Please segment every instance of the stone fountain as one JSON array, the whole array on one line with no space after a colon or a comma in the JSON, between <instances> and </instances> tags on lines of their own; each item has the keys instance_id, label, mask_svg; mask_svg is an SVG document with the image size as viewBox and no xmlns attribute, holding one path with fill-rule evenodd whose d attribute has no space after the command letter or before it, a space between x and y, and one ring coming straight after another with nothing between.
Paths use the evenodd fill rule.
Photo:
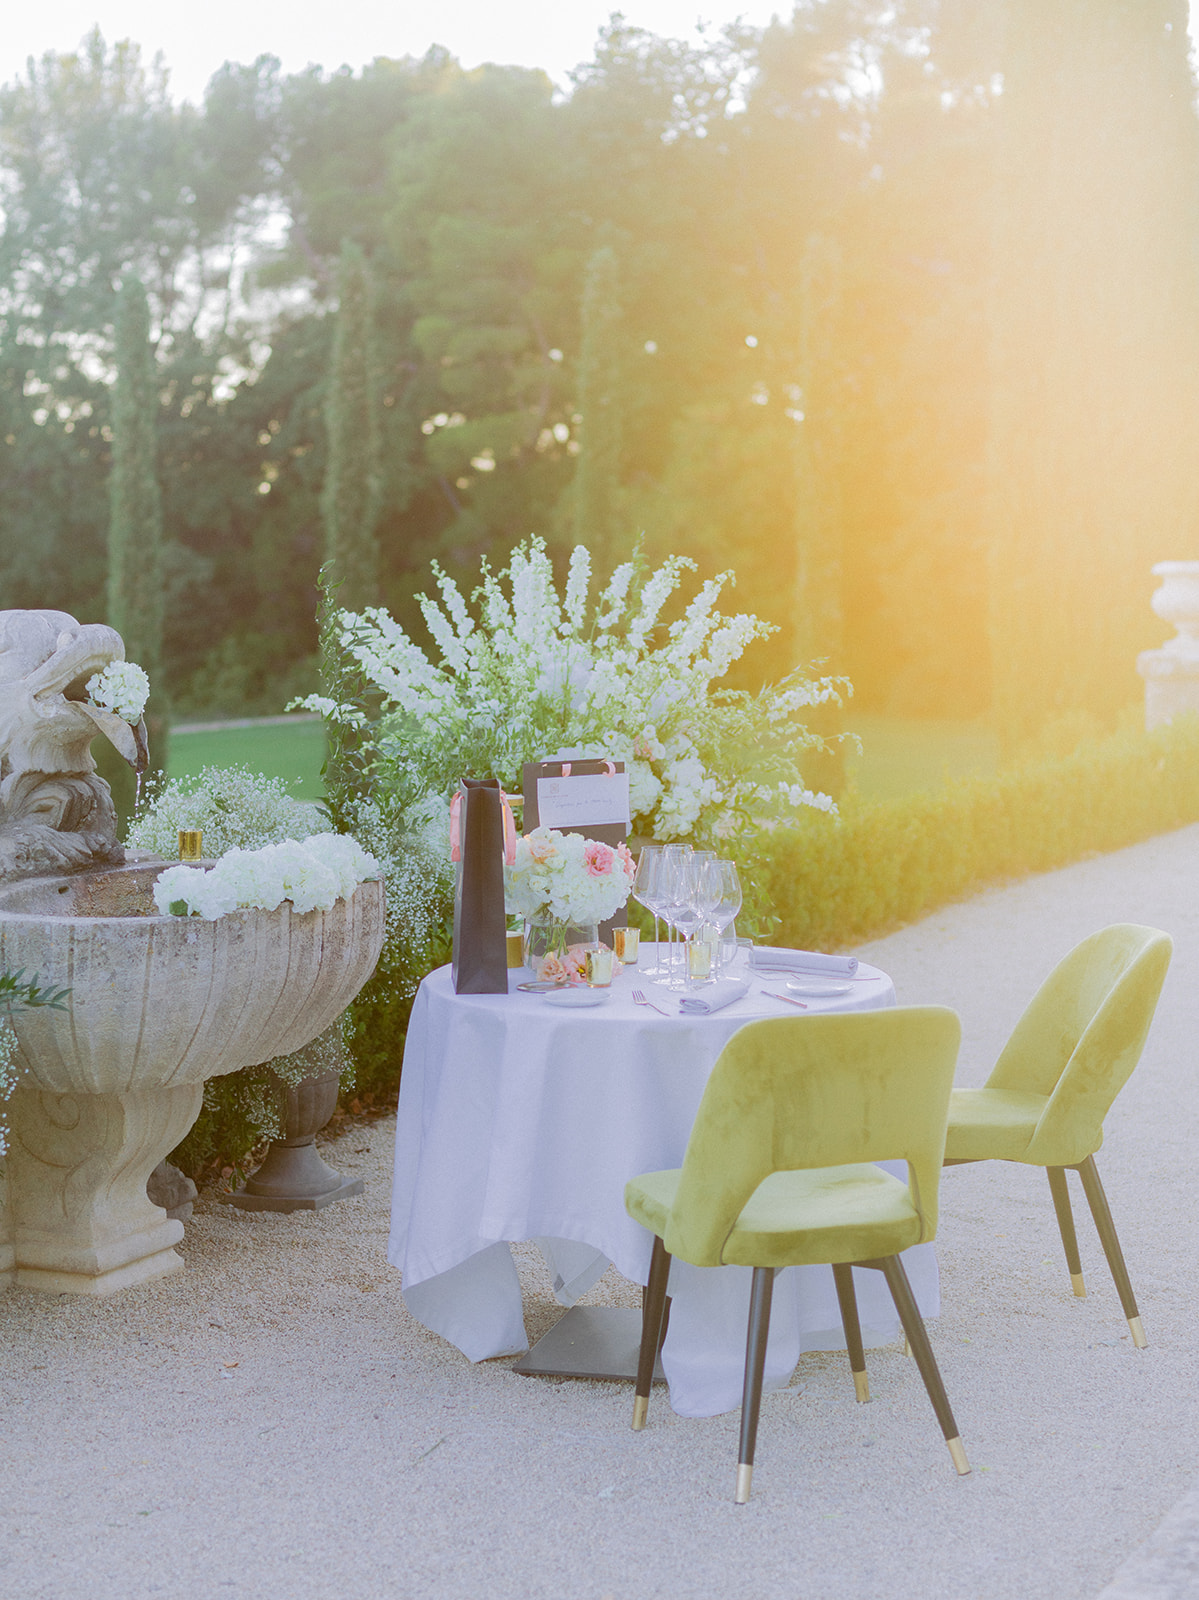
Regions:
<instances>
[{"instance_id":1,"label":"stone fountain","mask_svg":"<svg viewBox=\"0 0 1199 1600\"><path fill-rule=\"evenodd\" d=\"M86 679L125 653L117 633L55 612L0 612L0 966L70 990L63 1011L41 1010L16 1016L20 1081L8 1105L9 1149L0 1183L0 1279L55 1292L106 1294L183 1267L175 1246L184 1227L146 1197L147 1177L189 1130L201 1107L203 1080L290 1053L308 1044L343 1011L375 968L384 932L383 885L369 881L325 912L240 910L214 921L157 915L151 891L162 861L125 861L108 786L96 775L89 742L102 731L134 766L145 763L144 733L86 703Z\"/></svg>"}]
</instances>

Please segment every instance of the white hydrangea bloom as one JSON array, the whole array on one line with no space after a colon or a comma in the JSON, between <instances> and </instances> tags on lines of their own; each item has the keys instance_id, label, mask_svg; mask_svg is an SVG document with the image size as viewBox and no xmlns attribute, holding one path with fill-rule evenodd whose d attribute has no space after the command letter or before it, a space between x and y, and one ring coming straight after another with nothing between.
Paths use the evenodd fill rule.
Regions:
<instances>
[{"instance_id":1,"label":"white hydrangea bloom","mask_svg":"<svg viewBox=\"0 0 1199 1600\"><path fill-rule=\"evenodd\" d=\"M113 661L101 672L90 677L86 684L87 694L94 704L115 714L132 725L136 725L142 716L150 690L150 680L143 668L134 662L124 661Z\"/></svg>"}]
</instances>

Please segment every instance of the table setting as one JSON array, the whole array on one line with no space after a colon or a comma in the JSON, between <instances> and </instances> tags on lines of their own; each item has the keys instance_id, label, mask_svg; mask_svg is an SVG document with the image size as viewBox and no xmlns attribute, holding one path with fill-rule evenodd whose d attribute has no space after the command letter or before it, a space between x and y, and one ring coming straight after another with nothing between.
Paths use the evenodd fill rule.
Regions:
<instances>
[{"instance_id":1,"label":"table setting","mask_svg":"<svg viewBox=\"0 0 1199 1600\"><path fill-rule=\"evenodd\" d=\"M535 1239L546 1258L558 1302L572 1308L612 1264L633 1284L647 1282L652 1239L624 1210L624 1184L637 1174L679 1166L708 1076L725 1043L745 1023L762 1017L894 1006L896 993L888 975L853 958L761 947L729 937L735 910L710 938L704 906L684 910L676 879L672 890L649 895L680 937L675 945L616 928L611 946L557 934L550 965L508 967L502 992L456 993L450 967L430 972L418 989L407 1035L399 1101L389 1260L403 1275L403 1295L411 1314L475 1361L526 1352L520 1284L508 1243ZM699 1269L676 1260L669 1281L673 1307L660 1361L676 1413L701 1417L735 1409L740 1404L750 1269ZM785 1386L802 1351L845 1348L831 1270L799 1266L780 1273L766 1359L766 1387ZM897 1336L896 1316L877 1274L856 1272L866 1345L889 1342ZM589 856L571 845L571 859L626 900L642 867L606 844ZM934 1247L919 1244L905 1262L923 1316L940 1308ZM554 869L552 830L539 829L516 844L541 874ZM639 1324L639 1312L577 1307L543 1341L575 1342L563 1332L585 1311ZM531 1373L574 1369L536 1363L536 1351L515 1369ZM595 923L611 913L601 891L587 906ZM722 874L704 863L701 875L714 882Z\"/></svg>"}]
</instances>

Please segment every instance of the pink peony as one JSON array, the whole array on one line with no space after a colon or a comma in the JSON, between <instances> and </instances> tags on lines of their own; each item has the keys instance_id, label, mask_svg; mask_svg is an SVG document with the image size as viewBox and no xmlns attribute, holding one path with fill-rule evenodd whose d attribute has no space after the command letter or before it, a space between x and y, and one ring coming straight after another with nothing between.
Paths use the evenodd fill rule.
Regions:
<instances>
[{"instance_id":1,"label":"pink peony","mask_svg":"<svg viewBox=\"0 0 1199 1600\"><path fill-rule=\"evenodd\" d=\"M594 877L603 877L611 874L616 855L612 847L598 841L588 841L584 851L584 858L588 875Z\"/></svg>"},{"instance_id":2,"label":"pink peony","mask_svg":"<svg viewBox=\"0 0 1199 1600\"><path fill-rule=\"evenodd\" d=\"M562 957L554 953L548 953L542 959L539 971L539 976L541 980L559 983L564 983L570 980L571 971L567 966Z\"/></svg>"}]
</instances>

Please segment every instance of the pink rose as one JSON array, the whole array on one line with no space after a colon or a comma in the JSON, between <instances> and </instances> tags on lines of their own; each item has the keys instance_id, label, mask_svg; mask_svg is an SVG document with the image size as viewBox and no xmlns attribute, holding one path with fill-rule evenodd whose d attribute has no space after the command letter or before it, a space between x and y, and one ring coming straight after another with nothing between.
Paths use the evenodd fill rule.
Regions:
<instances>
[{"instance_id":1,"label":"pink rose","mask_svg":"<svg viewBox=\"0 0 1199 1600\"><path fill-rule=\"evenodd\" d=\"M597 841L589 841L584 850L584 858L588 875L595 877L610 876L616 855L612 847Z\"/></svg>"},{"instance_id":2,"label":"pink rose","mask_svg":"<svg viewBox=\"0 0 1199 1600\"><path fill-rule=\"evenodd\" d=\"M559 983L565 983L570 980L571 972L563 958L553 952L543 956L540 967L539 976L541 980Z\"/></svg>"},{"instance_id":3,"label":"pink rose","mask_svg":"<svg viewBox=\"0 0 1199 1600\"><path fill-rule=\"evenodd\" d=\"M530 834L525 840L528 852L533 861L539 864L544 864L558 854L556 845L548 838L537 838L535 834Z\"/></svg>"}]
</instances>

